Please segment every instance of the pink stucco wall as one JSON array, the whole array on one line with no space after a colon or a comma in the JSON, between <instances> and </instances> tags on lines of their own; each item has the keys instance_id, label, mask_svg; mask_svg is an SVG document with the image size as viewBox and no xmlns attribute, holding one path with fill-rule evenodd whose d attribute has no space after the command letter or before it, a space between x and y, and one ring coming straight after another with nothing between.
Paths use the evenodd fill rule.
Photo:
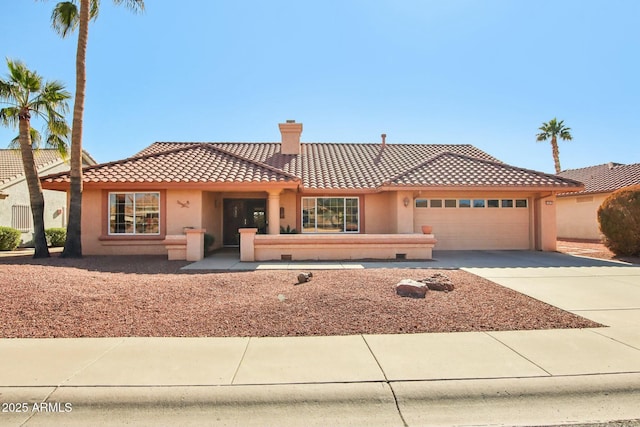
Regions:
<instances>
[{"instance_id":1,"label":"pink stucco wall","mask_svg":"<svg viewBox=\"0 0 640 427\"><path fill-rule=\"evenodd\" d=\"M420 234L422 225L432 225L435 237L438 241L435 250L458 249L527 249L556 250L556 199L551 193L489 192L463 192L459 191L439 192L389 191L378 193L372 193L361 196L361 234ZM183 235L185 226L204 230L216 237L216 248L222 245L223 217L222 206L224 198L267 198L266 192L220 192L195 189L171 189L161 192L161 235L138 238L108 235L107 228L108 215L107 190L89 189L84 190L83 205L83 251L87 254L167 254L166 236ZM415 198L458 198L527 198L528 208L507 210L441 209L420 209L415 207ZM280 218L278 208L278 226L300 229L300 194L287 190L279 194L278 206L283 208L285 218ZM131 189L131 191L154 191L148 190Z\"/></svg>"},{"instance_id":2,"label":"pink stucco wall","mask_svg":"<svg viewBox=\"0 0 640 427\"><path fill-rule=\"evenodd\" d=\"M597 216L598 209L610 193L597 194L572 196L557 197L557 226L559 238L575 239L598 240L602 240L602 235L600 231Z\"/></svg>"}]
</instances>

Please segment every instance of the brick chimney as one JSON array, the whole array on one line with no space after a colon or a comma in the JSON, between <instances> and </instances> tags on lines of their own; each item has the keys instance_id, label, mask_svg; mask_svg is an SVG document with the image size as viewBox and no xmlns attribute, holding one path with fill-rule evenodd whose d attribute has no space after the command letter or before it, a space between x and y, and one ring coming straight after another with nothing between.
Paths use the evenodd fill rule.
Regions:
<instances>
[{"instance_id":1,"label":"brick chimney","mask_svg":"<svg viewBox=\"0 0 640 427\"><path fill-rule=\"evenodd\" d=\"M300 140L303 127L301 123L296 123L295 120L287 120L286 123L280 123L279 127L281 134L281 154L296 155L300 154L301 149Z\"/></svg>"}]
</instances>

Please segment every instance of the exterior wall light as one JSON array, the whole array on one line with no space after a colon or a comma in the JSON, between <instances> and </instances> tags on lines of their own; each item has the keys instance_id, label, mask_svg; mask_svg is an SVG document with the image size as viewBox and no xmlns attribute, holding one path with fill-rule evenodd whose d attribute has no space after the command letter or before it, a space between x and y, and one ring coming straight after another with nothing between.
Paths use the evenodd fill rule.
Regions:
<instances>
[{"instance_id":1,"label":"exterior wall light","mask_svg":"<svg viewBox=\"0 0 640 427\"><path fill-rule=\"evenodd\" d=\"M405 207L408 207L410 202L410 199L407 197L406 196L403 200L403 203Z\"/></svg>"}]
</instances>

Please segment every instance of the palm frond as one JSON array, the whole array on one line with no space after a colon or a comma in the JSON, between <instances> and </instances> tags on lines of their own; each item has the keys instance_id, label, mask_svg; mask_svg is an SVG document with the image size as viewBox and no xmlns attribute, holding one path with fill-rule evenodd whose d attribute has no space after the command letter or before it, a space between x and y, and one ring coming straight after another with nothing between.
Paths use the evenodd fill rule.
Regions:
<instances>
[{"instance_id":1,"label":"palm frond","mask_svg":"<svg viewBox=\"0 0 640 427\"><path fill-rule=\"evenodd\" d=\"M145 7L144 2L144 0L113 0L116 5L124 4L128 9L135 13L139 13L143 12Z\"/></svg>"},{"instance_id":2,"label":"palm frond","mask_svg":"<svg viewBox=\"0 0 640 427\"><path fill-rule=\"evenodd\" d=\"M100 0L91 0L90 17L93 20L97 19L99 13L100 5Z\"/></svg>"},{"instance_id":3,"label":"palm frond","mask_svg":"<svg viewBox=\"0 0 640 427\"><path fill-rule=\"evenodd\" d=\"M18 118L19 110L16 106L6 107L0 110L0 122L3 126L7 127L14 128L18 126Z\"/></svg>"},{"instance_id":4,"label":"palm frond","mask_svg":"<svg viewBox=\"0 0 640 427\"><path fill-rule=\"evenodd\" d=\"M65 1L57 3L51 14L51 24L53 29L64 38L76 29L79 23L79 10L74 1Z\"/></svg>"},{"instance_id":5,"label":"palm frond","mask_svg":"<svg viewBox=\"0 0 640 427\"><path fill-rule=\"evenodd\" d=\"M41 135L37 130L32 127L31 126L30 131L31 145L34 150L39 150L41 141L42 140ZM12 139L9 145L9 149L19 149L20 147L19 135Z\"/></svg>"},{"instance_id":6,"label":"palm frond","mask_svg":"<svg viewBox=\"0 0 640 427\"><path fill-rule=\"evenodd\" d=\"M71 129L62 115L58 115L52 117L47 123L47 127L48 133L62 137L67 137L71 134Z\"/></svg>"},{"instance_id":7,"label":"palm frond","mask_svg":"<svg viewBox=\"0 0 640 427\"><path fill-rule=\"evenodd\" d=\"M63 159L66 161L68 157L69 151L69 145L65 139L57 135L50 134L47 139L46 143L47 147L51 148L56 149Z\"/></svg>"}]
</instances>

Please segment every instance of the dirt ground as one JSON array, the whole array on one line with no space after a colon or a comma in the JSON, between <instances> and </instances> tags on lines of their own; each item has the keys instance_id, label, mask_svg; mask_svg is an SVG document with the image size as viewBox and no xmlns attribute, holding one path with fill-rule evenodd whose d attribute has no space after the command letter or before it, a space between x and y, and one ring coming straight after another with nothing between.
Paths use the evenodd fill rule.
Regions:
<instances>
[{"instance_id":1,"label":"dirt ground","mask_svg":"<svg viewBox=\"0 0 640 427\"><path fill-rule=\"evenodd\" d=\"M557 240L557 250L560 252L575 255L601 259L621 261L636 264L640 264L640 257L616 256L601 243L591 241L569 240Z\"/></svg>"}]
</instances>

